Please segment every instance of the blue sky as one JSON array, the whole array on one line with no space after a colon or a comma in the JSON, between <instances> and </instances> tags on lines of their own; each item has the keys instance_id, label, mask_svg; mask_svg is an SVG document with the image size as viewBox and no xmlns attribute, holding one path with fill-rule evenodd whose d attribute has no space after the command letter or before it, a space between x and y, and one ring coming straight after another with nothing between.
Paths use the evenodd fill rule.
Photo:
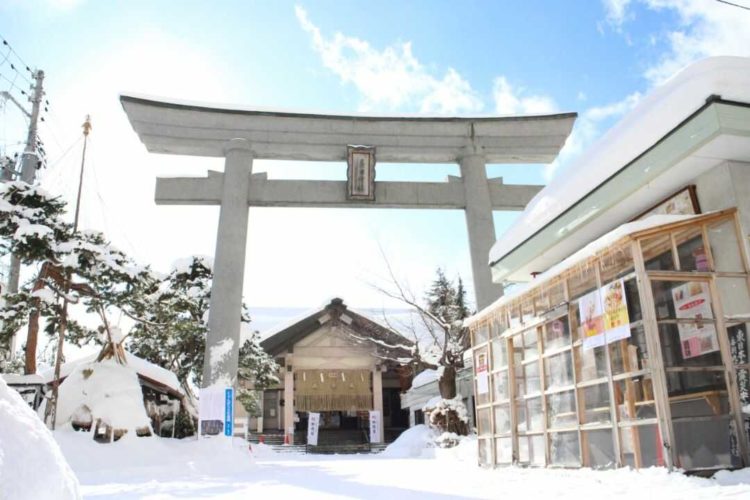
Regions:
<instances>
[{"instance_id":1,"label":"blue sky","mask_svg":"<svg viewBox=\"0 0 750 500\"><path fill-rule=\"evenodd\" d=\"M166 270L172 261L191 253L212 254L218 212L215 208L155 207L152 200L155 175L205 175L206 169L222 169L221 161L149 155L139 143L117 101L118 92L131 91L178 98L310 111L476 115L578 111L578 123L559 159L551 165L492 165L488 170L492 176L504 176L506 183L548 183L651 89L694 60L711 55L750 55L750 12L709 0L675 0L395 2L167 1L4 0L0 2L0 33L29 64L46 70L50 111L42 129L52 164L41 177L43 187L72 199L80 155L78 139L83 118L89 112L94 122L83 204L83 226L104 230L115 243L157 269ZM468 248L462 212L435 211L252 209L245 295L251 306L311 307L335 294L360 307L388 305L367 283L384 278L381 246L401 278L418 291L426 286L438 265L470 282ZM341 165L256 162L254 171L268 171L272 177L342 179L346 172ZM378 179L441 180L459 170L451 165L379 165ZM10 150L23 134L23 121L9 104L0 115L0 142ZM496 213L496 230L499 236L516 214ZM14 77L7 65L0 65L0 75ZM0 78L0 89L8 89L8 82Z\"/></svg>"}]
</instances>

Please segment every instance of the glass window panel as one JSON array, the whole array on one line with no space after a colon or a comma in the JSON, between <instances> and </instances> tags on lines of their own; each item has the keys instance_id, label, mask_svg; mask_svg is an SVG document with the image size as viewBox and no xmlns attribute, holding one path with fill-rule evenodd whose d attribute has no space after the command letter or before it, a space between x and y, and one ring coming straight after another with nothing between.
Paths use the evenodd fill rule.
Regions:
<instances>
[{"instance_id":1,"label":"glass window panel","mask_svg":"<svg viewBox=\"0 0 750 500\"><path fill-rule=\"evenodd\" d=\"M717 278L716 282L723 310L724 317L730 321L734 319L750 318L750 295L748 291L747 279L743 278Z\"/></svg>"},{"instance_id":2,"label":"glass window panel","mask_svg":"<svg viewBox=\"0 0 750 500\"><path fill-rule=\"evenodd\" d=\"M474 341L475 345L485 343L489 338L489 328L487 324L485 324L478 327L474 332Z\"/></svg>"},{"instance_id":3,"label":"glass window panel","mask_svg":"<svg viewBox=\"0 0 750 500\"><path fill-rule=\"evenodd\" d=\"M581 346L574 349L578 360L577 366L579 382L592 380L608 376L608 372L605 348L605 346L597 347L593 349L585 349Z\"/></svg>"},{"instance_id":4,"label":"glass window panel","mask_svg":"<svg viewBox=\"0 0 750 500\"><path fill-rule=\"evenodd\" d=\"M521 309L522 315L521 319L522 323L526 323L530 321L535 318L534 317L533 302L530 300L524 303L523 302Z\"/></svg>"},{"instance_id":5,"label":"glass window panel","mask_svg":"<svg viewBox=\"0 0 750 500\"><path fill-rule=\"evenodd\" d=\"M492 465L492 439L478 439L478 456L479 464L485 466Z\"/></svg>"},{"instance_id":6,"label":"glass window panel","mask_svg":"<svg viewBox=\"0 0 750 500\"><path fill-rule=\"evenodd\" d=\"M627 243L616 248L611 249L605 254L599 257L599 261L601 281L604 283L610 282L616 278L633 272L634 266L631 250L631 243Z\"/></svg>"},{"instance_id":7,"label":"glass window panel","mask_svg":"<svg viewBox=\"0 0 750 500\"><path fill-rule=\"evenodd\" d=\"M552 464L557 465L572 467L580 466L580 445L577 432L562 432L560 433L553 433L549 434L550 448L550 460Z\"/></svg>"},{"instance_id":8,"label":"glass window panel","mask_svg":"<svg viewBox=\"0 0 750 500\"><path fill-rule=\"evenodd\" d=\"M546 285L542 287L541 295L542 299L547 306L547 310L553 309L561 304L565 303L564 288L564 281L559 280L549 285Z\"/></svg>"},{"instance_id":9,"label":"glass window panel","mask_svg":"<svg viewBox=\"0 0 750 500\"><path fill-rule=\"evenodd\" d=\"M543 435L537 435L533 436L519 436L519 463L539 466L544 466L546 461L545 456L545 439Z\"/></svg>"},{"instance_id":10,"label":"glass window panel","mask_svg":"<svg viewBox=\"0 0 750 500\"><path fill-rule=\"evenodd\" d=\"M496 448L496 462L499 464L508 464L512 463L513 458L512 451L512 438L495 438Z\"/></svg>"},{"instance_id":11,"label":"glass window panel","mask_svg":"<svg viewBox=\"0 0 750 500\"><path fill-rule=\"evenodd\" d=\"M730 219L709 225L707 229L713 259L716 270L722 272L744 272L744 268L739 248L735 227L734 220Z\"/></svg>"},{"instance_id":12,"label":"glass window panel","mask_svg":"<svg viewBox=\"0 0 750 500\"><path fill-rule=\"evenodd\" d=\"M494 407L495 434L509 434L511 429L510 410L510 405L501 405Z\"/></svg>"},{"instance_id":13,"label":"glass window panel","mask_svg":"<svg viewBox=\"0 0 750 500\"><path fill-rule=\"evenodd\" d=\"M702 321L676 324L659 322L658 326L662 352L665 366L670 367L696 367L719 366L723 364L715 328L713 321Z\"/></svg>"},{"instance_id":14,"label":"glass window panel","mask_svg":"<svg viewBox=\"0 0 750 500\"><path fill-rule=\"evenodd\" d=\"M492 434L491 428L491 424L490 420L491 416L490 408L477 409L477 418L478 436L486 436Z\"/></svg>"},{"instance_id":15,"label":"glass window panel","mask_svg":"<svg viewBox=\"0 0 750 500\"><path fill-rule=\"evenodd\" d=\"M612 421L611 417L610 398L608 384L605 383L597 385L579 388L579 405L583 405L583 423L608 423Z\"/></svg>"},{"instance_id":16,"label":"glass window panel","mask_svg":"<svg viewBox=\"0 0 750 500\"><path fill-rule=\"evenodd\" d=\"M631 328L631 337L616 341L609 344L610 352L610 358L613 375L636 371L648 368L648 362L647 345L645 331L643 326L639 325Z\"/></svg>"},{"instance_id":17,"label":"glass window panel","mask_svg":"<svg viewBox=\"0 0 750 500\"><path fill-rule=\"evenodd\" d=\"M654 394L652 380L650 375L646 375L628 379L615 381L614 388L615 400L619 416L620 422L648 419L656 417L656 409L654 399Z\"/></svg>"},{"instance_id":18,"label":"glass window panel","mask_svg":"<svg viewBox=\"0 0 750 500\"><path fill-rule=\"evenodd\" d=\"M509 391L508 373L507 369L497 373L493 374L493 400L496 402L500 402L508 400L510 396Z\"/></svg>"},{"instance_id":19,"label":"glass window panel","mask_svg":"<svg viewBox=\"0 0 750 500\"><path fill-rule=\"evenodd\" d=\"M728 418L719 421L711 420L673 422L674 438L674 445L678 458L677 466L686 469L725 467L731 466L733 461L730 446L730 423Z\"/></svg>"},{"instance_id":20,"label":"glass window panel","mask_svg":"<svg viewBox=\"0 0 750 500\"><path fill-rule=\"evenodd\" d=\"M548 322L544 326L544 345L545 351L548 351L569 345L570 345L570 332L567 315Z\"/></svg>"},{"instance_id":21,"label":"glass window panel","mask_svg":"<svg viewBox=\"0 0 750 500\"><path fill-rule=\"evenodd\" d=\"M613 433L612 429L603 429L599 430L592 430L583 432L582 435L584 462L584 466L595 468L601 468L614 467L616 464L616 456L614 448Z\"/></svg>"},{"instance_id":22,"label":"glass window panel","mask_svg":"<svg viewBox=\"0 0 750 500\"><path fill-rule=\"evenodd\" d=\"M675 240L677 245L678 257L681 271L699 271L706 272L710 270L700 226L696 225L674 232Z\"/></svg>"},{"instance_id":23,"label":"glass window panel","mask_svg":"<svg viewBox=\"0 0 750 500\"><path fill-rule=\"evenodd\" d=\"M500 314L495 318L492 324L492 337L498 337L504 333L508 328L507 310L502 309Z\"/></svg>"},{"instance_id":24,"label":"glass window panel","mask_svg":"<svg viewBox=\"0 0 750 500\"><path fill-rule=\"evenodd\" d=\"M728 404L724 371L708 371L706 372L668 372L666 375L672 418L703 416L714 416L728 413Z\"/></svg>"},{"instance_id":25,"label":"glass window panel","mask_svg":"<svg viewBox=\"0 0 750 500\"><path fill-rule=\"evenodd\" d=\"M664 453L660 447L661 439L657 425L640 425L638 426L620 428L621 444L624 465L634 467L641 467L664 466Z\"/></svg>"},{"instance_id":26,"label":"glass window panel","mask_svg":"<svg viewBox=\"0 0 750 500\"><path fill-rule=\"evenodd\" d=\"M519 308L513 305L510 310L509 323L509 327L512 328L518 327L521 323Z\"/></svg>"},{"instance_id":27,"label":"glass window panel","mask_svg":"<svg viewBox=\"0 0 750 500\"><path fill-rule=\"evenodd\" d=\"M493 361L493 369L501 368L507 366L508 362L507 355L507 339L503 338L494 338L491 344Z\"/></svg>"},{"instance_id":28,"label":"glass window panel","mask_svg":"<svg viewBox=\"0 0 750 500\"><path fill-rule=\"evenodd\" d=\"M578 420L576 410L575 395L573 390L564 392L553 394L547 396L547 422L549 428L565 428L577 426Z\"/></svg>"},{"instance_id":29,"label":"glass window panel","mask_svg":"<svg viewBox=\"0 0 750 500\"><path fill-rule=\"evenodd\" d=\"M516 375L517 397L541 393L541 386L539 364L536 360L516 368Z\"/></svg>"},{"instance_id":30,"label":"glass window panel","mask_svg":"<svg viewBox=\"0 0 750 500\"><path fill-rule=\"evenodd\" d=\"M545 367L546 389L552 390L574 384L571 351L566 351L560 354L545 358Z\"/></svg>"},{"instance_id":31,"label":"glass window panel","mask_svg":"<svg viewBox=\"0 0 750 500\"><path fill-rule=\"evenodd\" d=\"M597 288L596 274L595 265L589 265L591 266L582 267L575 272L568 280L569 291L571 299L574 300Z\"/></svg>"},{"instance_id":32,"label":"glass window panel","mask_svg":"<svg viewBox=\"0 0 750 500\"><path fill-rule=\"evenodd\" d=\"M645 238L641 240L641 247L645 264L646 270L675 270L676 268L672 253L672 246L671 239L668 233L649 238Z\"/></svg>"},{"instance_id":33,"label":"glass window panel","mask_svg":"<svg viewBox=\"0 0 750 500\"><path fill-rule=\"evenodd\" d=\"M530 359L538 356L539 352L538 340L537 336L537 332L536 328L531 328L533 329L528 330L522 334L523 342L523 351L524 359Z\"/></svg>"},{"instance_id":34,"label":"glass window panel","mask_svg":"<svg viewBox=\"0 0 750 500\"><path fill-rule=\"evenodd\" d=\"M542 406L542 397L522 400L517 400L516 408L517 408L518 423L517 430L522 433L527 432L542 431L544 428L544 416Z\"/></svg>"},{"instance_id":35,"label":"glass window panel","mask_svg":"<svg viewBox=\"0 0 750 500\"><path fill-rule=\"evenodd\" d=\"M642 310L636 277L634 277L625 281L625 293L628 311L629 320L631 323L642 320Z\"/></svg>"}]
</instances>

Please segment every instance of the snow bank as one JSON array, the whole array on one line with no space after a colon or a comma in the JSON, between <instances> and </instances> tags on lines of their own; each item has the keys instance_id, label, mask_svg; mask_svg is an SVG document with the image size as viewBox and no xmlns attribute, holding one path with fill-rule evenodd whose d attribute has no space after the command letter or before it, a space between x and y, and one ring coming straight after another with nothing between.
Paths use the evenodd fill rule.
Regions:
<instances>
[{"instance_id":1,"label":"snow bank","mask_svg":"<svg viewBox=\"0 0 750 500\"><path fill-rule=\"evenodd\" d=\"M78 419L87 411L90 415L90 421L95 423L98 418L115 429L125 429L134 435L136 429L146 428L150 430L150 420L145 410L142 391L135 369L118 364L113 360L109 359L96 363L85 363L77 366L59 387L59 401L56 420L59 425L69 422L74 418Z\"/></svg>"},{"instance_id":2,"label":"snow bank","mask_svg":"<svg viewBox=\"0 0 750 500\"><path fill-rule=\"evenodd\" d=\"M231 440L221 437L200 439L187 438L182 440L154 437L147 439L124 439L105 445L96 442L88 438L88 434L66 429L55 431L55 437L73 469L84 484L98 484L110 482L143 483L158 481L194 480L201 481L211 478L246 475L253 467L254 463L249 447L240 439Z\"/></svg>"},{"instance_id":3,"label":"snow bank","mask_svg":"<svg viewBox=\"0 0 750 500\"><path fill-rule=\"evenodd\" d=\"M78 481L48 429L21 397L0 378L0 500L17 500L56 499L63 500L80 498Z\"/></svg>"},{"instance_id":4,"label":"snow bank","mask_svg":"<svg viewBox=\"0 0 750 500\"><path fill-rule=\"evenodd\" d=\"M432 429L422 424L413 427L405 431L379 455L380 457L389 458L428 458L434 456L434 441L437 435Z\"/></svg>"}]
</instances>

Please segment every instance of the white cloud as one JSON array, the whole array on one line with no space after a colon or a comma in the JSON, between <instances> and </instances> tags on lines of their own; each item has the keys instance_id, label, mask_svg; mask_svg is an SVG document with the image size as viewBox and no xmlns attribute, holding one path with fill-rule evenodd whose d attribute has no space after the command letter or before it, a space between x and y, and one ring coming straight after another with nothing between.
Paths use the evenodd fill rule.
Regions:
<instances>
[{"instance_id":1,"label":"white cloud","mask_svg":"<svg viewBox=\"0 0 750 500\"><path fill-rule=\"evenodd\" d=\"M631 0L603 0L607 21L614 27L618 28L633 16L628 10L628 6L631 2Z\"/></svg>"},{"instance_id":2,"label":"white cloud","mask_svg":"<svg viewBox=\"0 0 750 500\"><path fill-rule=\"evenodd\" d=\"M669 48L655 63L648 65L644 75L651 85L660 85L691 63L704 57L723 55L750 56L750 11L716 1L700 0L637 0L646 8L656 11L670 11L677 14L678 25L663 32L649 35L647 39L652 45L658 40L665 39ZM632 12L634 2L627 0L603 0L608 19L617 29L634 17ZM739 1L743 5L750 3Z\"/></svg>"},{"instance_id":3,"label":"white cloud","mask_svg":"<svg viewBox=\"0 0 750 500\"><path fill-rule=\"evenodd\" d=\"M361 104L361 110L369 110L373 108L408 109L445 114L481 111L483 103L468 81L452 68L448 69L442 79L433 75L414 57L410 42L392 45L380 51L372 47L367 41L337 33L331 38L324 37L319 28L310 21L305 10L297 5L295 12L301 27L311 35L314 48L321 58L324 66L332 71L345 83L353 84L365 99Z\"/></svg>"},{"instance_id":4,"label":"white cloud","mask_svg":"<svg viewBox=\"0 0 750 500\"><path fill-rule=\"evenodd\" d=\"M542 114L555 112L557 108L556 104L550 97L541 95L525 95L525 90L522 88L515 88L508 82L506 78L501 76L494 79L493 94L495 103L496 111L501 114L510 115L535 114Z\"/></svg>"}]
</instances>

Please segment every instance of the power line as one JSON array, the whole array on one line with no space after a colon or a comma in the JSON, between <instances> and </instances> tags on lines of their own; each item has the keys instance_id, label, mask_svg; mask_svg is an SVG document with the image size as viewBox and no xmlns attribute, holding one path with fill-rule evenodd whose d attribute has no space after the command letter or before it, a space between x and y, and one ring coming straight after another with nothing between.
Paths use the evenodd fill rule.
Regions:
<instances>
[{"instance_id":1,"label":"power line","mask_svg":"<svg viewBox=\"0 0 750 500\"><path fill-rule=\"evenodd\" d=\"M0 35L0 39L2 39L2 44L8 48L10 53L12 53L25 68L29 73L33 75L33 72L29 66L13 48L10 44L5 38L4 36ZM6 59L7 61L7 56Z\"/></svg>"},{"instance_id":2,"label":"power line","mask_svg":"<svg viewBox=\"0 0 750 500\"><path fill-rule=\"evenodd\" d=\"M750 6L738 4L725 0L716 0L717 2L740 8L746 10L750 11Z\"/></svg>"}]
</instances>

